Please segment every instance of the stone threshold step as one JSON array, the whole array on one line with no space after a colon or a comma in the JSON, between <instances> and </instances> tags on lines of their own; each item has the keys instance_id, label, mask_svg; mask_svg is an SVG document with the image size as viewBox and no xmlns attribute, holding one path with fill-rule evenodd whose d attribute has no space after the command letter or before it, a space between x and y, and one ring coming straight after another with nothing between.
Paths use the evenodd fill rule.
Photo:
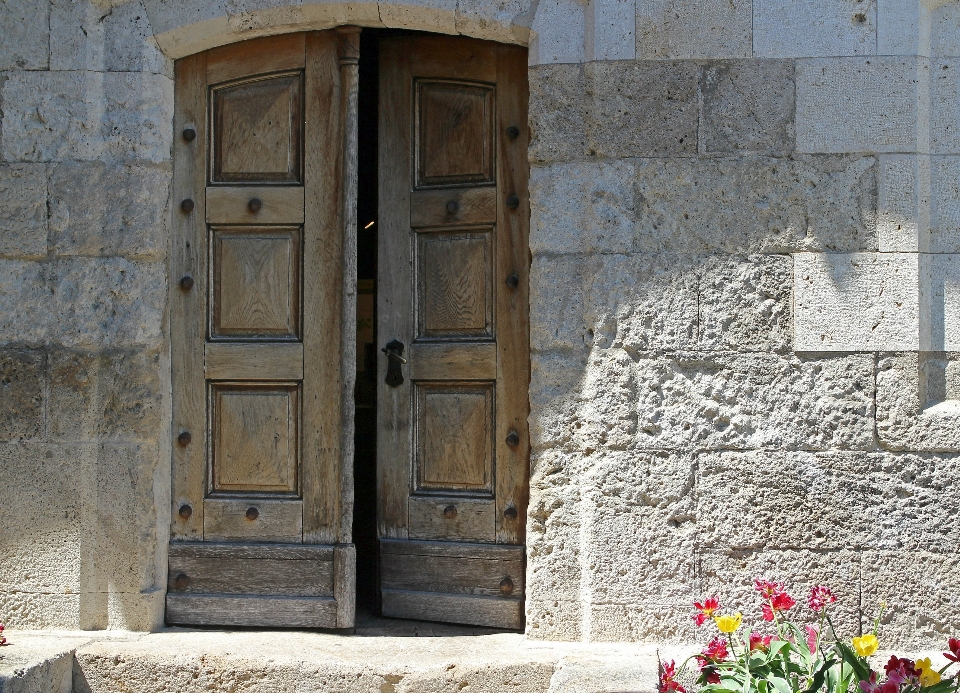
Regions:
<instances>
[{"instance_id":1,"label":"stone threshold step","mask_svg":"<svg viewBox=\"0 0 960 693\"><path fill-rule=\"evenodd\" d=\"M529 640L519 633L433 637L369 637L298 631L228 631L179 629L150 634L130 633L10 633L13 646L0 649L0 693L211 693L215 692L244 693L489 693L507 691L514 693L654 693L657 688L657 648L653 645L556 643ZM671 659L686 654L673 648L660 648L663 656Z\"/></svg>"}]
</instances>

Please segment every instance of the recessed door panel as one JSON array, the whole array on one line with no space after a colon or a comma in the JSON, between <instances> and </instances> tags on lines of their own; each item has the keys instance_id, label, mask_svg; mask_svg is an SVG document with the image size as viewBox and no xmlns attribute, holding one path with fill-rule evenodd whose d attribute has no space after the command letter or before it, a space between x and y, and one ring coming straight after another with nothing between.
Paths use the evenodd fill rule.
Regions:
<instances>
[{"instance_id":1,"label":"recessed door panel","mask_svg":"<svg viewBox=\"0 0 960 693\"><path fill-rule=\"evenodd\" d=\"M294 339L299 337L301 281L301 227L213 228L212 233L211 338Z\"/></svg>"},{"instance_id":2,"label":"recessed door panel","mask_svg":"<svg viewBox=\"0 0 960 693\"><path fill-rule=\"evenodd\" d=\"M494 183L494 89L492 85L458 81L416 79L416 105L418 112L417 144L418 174L416 183L418 187L445 185Z\"/></svg>"},{"instance_id":3,"label":"recessed door panel","mask_svg":"<svg viewBox=\"0 0 960 693\"><path fill-rule=\"evenodd\" d=\"M493 337L493 299L492 284L493 264L492 231L469 232L438 232L417 234L417 294L419 337L445 339Z\"/></svg>"},{"instance_id":4,"label":"recessed door panel","mask_svg":"<svg viewBox=\"0 0 960 693\"><path fill-rule=\"evenodd\" d=\"M269 384L212 383L211 388L211 402L213 443L211 492L283 493L297 494L299 486L299 430L300 426L299 383Z\"/></svg>"},{"instance_id":5,"label":"recessed door panel","mask_svg":"<svg viewBox=\"0 0 960 693\"><path fill-rule=\"evenodd\" d=\"M213 137L212 183L236 183L243 182L299 184L302 180L301 172L303 109L303 71L298 71L283 75L263 77L216 86L212 90Z\"/></svg>"}]
</instances>

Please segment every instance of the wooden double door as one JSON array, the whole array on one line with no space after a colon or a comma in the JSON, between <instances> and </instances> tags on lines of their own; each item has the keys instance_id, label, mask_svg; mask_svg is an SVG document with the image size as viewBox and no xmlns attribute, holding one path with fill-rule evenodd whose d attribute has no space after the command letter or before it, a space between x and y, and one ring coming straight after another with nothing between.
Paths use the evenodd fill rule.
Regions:
<instances>
[{"instance_id":1,"label":"wooden double door","mask_svg":"<svg viewBox=\"0 0 960 693\"><path fill-rule=\"evenodd\" d=\"M354 624L356 556L351 537L356 310L356 231L358 28L257 39L181 59L176 66L173 220L171 270L173 510L167 602L168 623L347 628ZM527 486L528 345L525 52L467 38L395 37L382 40L380 61L378 338L382 343L377 404L379 575L384 615L518 628L523 626L524 528Z\"/></svg>"}]
</instances>

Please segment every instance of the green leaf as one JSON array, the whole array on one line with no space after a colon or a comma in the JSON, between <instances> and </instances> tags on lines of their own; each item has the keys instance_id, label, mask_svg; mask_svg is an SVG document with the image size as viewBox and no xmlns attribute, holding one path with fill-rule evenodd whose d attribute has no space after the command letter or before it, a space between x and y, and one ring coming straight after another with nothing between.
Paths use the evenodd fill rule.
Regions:
<instances>
[{"instance_id":1,"label":"green leaf","mask_svg":"<svg viewBox=\"0 0 960 693\"><path fill-rule=\"evenodd\" d=\"M794 693L791 686L785 679L771 675L767 680L774 688L777 693Z\"/></svg>"},{"instance_id":2,"label":"green leaf","mask_svg":"<svg viewBox=\"0 0 960 693\"><path fill-rule=\"evenodd\" d=\"M823 663L813 675L810 686L807 689L805 693L817 693L824 683L828 670L836 664L836 660L830 659Z\"/></svg>"},{"instance_id":3,"label":"green leaf","mask_svg":"<svg viewBox=\"0 0 960 693\"><path fill-rule=\"evenodd\" d=\"M836 646L842 657L844 662L849 665L853 673L856 677L858 681L868 681L870 676L870 670L866 662L849 647L844 643L837 641Z\"/></svg>"}]
</instances>

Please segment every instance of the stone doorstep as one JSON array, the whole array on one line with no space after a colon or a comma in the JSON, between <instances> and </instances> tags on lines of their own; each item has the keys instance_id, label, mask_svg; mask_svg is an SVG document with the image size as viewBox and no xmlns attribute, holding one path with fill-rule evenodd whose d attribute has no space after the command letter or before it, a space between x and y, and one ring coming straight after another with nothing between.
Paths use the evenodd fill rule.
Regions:
<instances>
[{"instance_id":1,"label":"stone doorstep","mask_svg":"<svg viewBox=\"0 0 960 693\"><path fill-rule=\"evenodd\" d=\"M342 693L490 693L508 690L514 693L655 693L657 686L657 647L650 645L598 643L555 643L529 640L520 634L432 637L369 637L294 631L226 631L172 629L152 634L111 632L10 632L11 646L0 649L0 693L209 693L213 691L281 693L331 692ZM675 659L685 654L673 648L661 648L662 656Z\"/></svg>"}]
</instances>

